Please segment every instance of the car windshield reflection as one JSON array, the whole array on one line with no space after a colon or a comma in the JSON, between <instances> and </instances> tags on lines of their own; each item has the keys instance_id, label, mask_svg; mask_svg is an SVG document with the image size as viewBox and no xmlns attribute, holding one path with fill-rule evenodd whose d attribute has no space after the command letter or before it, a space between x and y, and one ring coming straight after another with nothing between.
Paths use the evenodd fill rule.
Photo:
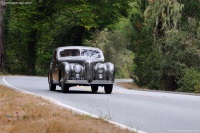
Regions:
<instances>
[{"instance_id":1,"label":"car windshield reflection","mask_svg":"<svg viewBox=\"0 0 200 133\"><path fill-rule=\"evenodd\" d=\"M82 49L81 52L81 56L87 57L90 58L100 58L101 56L100 52L97 50L86 49Z\"/></svg>"}]
</instances>

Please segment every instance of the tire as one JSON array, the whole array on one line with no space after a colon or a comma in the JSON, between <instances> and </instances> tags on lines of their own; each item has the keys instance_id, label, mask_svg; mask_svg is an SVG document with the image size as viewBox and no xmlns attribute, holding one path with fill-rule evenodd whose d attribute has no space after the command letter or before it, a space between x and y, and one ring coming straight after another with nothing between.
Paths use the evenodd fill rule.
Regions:
<instances>
[{"instance_id":1,"label":"tire","mask_svg":"<svg viewBox=\"0 0 200 133\"><path fill-rule=\"evenodd\" d=\"M91 89L93 93L96 93L98 90L98 86L96 85L92 86L91 85Z\"/></svg>"},{"instance_id":2,"label":"tire","mask_svg":"<svg viewBox=\"0 0 200 133\"><path fill-rule=\"evenodd\" d=\"M55 91L56 89L56 85L51 83L49 83L49 87L50 91Z\"/></svg>"},{"instance_id":3,"label":"tire","mask_svg":"<svg viewBox=\"0 0 200 133\"><path fill-rule=\"evenodd\" d=\"M69 86L67 85L63 82L63 78L61 74L60 76L60 80L59 80L61 88L62 93L66 93L69 92Z\"/></svg>"},{"instance_id":4,"label":"tire","mask_svg":"<svg viewBox=\"0 0 200 133\"><path fill-rule=\"evenodd\" d=\"M61 89L62 93L68 93L69 91L69 86L67 86L64 82L61 86Z\"/></svg>"},{"instance_id":5,"label":"tire","mask_svg":"<svg viewBox=\"0 0 200 133\"><path fill-rule=\"evenodd\" d=\"M106 94L111 94L113 89L113 84L108 84L110 85L105 85L104 88Z\"/></svg>"},{"instance_id":6,"label":"tire","mask_svg":"<svg viewBox=\"0 0 200 133\"><path fill-rule=\"evenodd\" d=\"M50 91L55 91L56 89L56 85L52 83L52 81L49 73L48 76L49 88Z\"/></svg>"}]
</instances>

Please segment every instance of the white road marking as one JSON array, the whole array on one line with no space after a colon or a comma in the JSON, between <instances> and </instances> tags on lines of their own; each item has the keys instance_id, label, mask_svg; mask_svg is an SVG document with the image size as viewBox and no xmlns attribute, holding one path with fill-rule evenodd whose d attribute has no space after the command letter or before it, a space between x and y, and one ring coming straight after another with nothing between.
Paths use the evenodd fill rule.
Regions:
<instances>
[{"instance_id":1,"label":"white road marking","mask_svg":"<svg viewBox=\"0 0 200 133\"><path fill-rule=\"evenodd\" d=\"M37 95L33 93L20 89L10 84L5 80L6 78L7 77L3 77L3 82L10 87L16 90L17 90L22 93L27 94L34 95L32 96L39 97L45 99L54 104L62 107L72 111L79 114L84 115L88 115L95 118L99 118L99 117L95 115L79 109L75 108L71 106L66 105L59 102L48 97L42 96ZM125 125L112 121L104 119L106 121L119 127L123 129L127 129L134 132L141 133L146 133L146 132L139 130L138 130L134 128L129 127Z\"/></svg>"}]
</instances>

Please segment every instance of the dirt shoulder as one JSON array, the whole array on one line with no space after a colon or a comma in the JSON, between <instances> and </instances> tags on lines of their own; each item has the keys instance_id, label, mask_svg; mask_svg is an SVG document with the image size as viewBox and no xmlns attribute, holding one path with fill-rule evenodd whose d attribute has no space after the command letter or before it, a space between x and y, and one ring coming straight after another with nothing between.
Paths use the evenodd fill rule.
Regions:
<instances>
[{"instance_id":1,"label":"dirt shoulder","mask_svg":"<svg viewBox=\"0 0 200 133\"><path fill-rule=\"evenodd\" d=\"M116 82L118 83L114 83L117 85L127 89L138 90L150 90L150 89L142 87L140 87L134 83L132 82Z\"/></svg>"},{"instance_id":2,"label":"dirt shoulder","mask_svg":"<svg viewBox=\"0 0 200 133\"><path fill-rule=\"evenodd\" d=\"M200 96L200 94L198 93L193 93L185 92L171 91L157 90L152 90L144 87L140 87L133 82L118 82L114 84L121 87L122 87L126 89L135 90L143 91L158 92L167 93L176 94L191 95L196 96Z\"/></svg>"},{"instance_id":3,"label":"dirt shoulder","mask_svg":"<svg viewBox=\"0 0 200 133\"><path fill-rule=\"evenodd\" d=\"M80 115L56 105L53 104L44 99L27 94L24 94L14 90L8 88L4 86L0 86L0 131L3 133L28 133L26 132L33 133L38 132L55 133L53 132L60 133L68 132L79 133L97 132L106 133L122 133L120 132L127 133L131 131L122 129L101 119L93 118L89 116L85 115Z\"/></svg>"}]
</instances>

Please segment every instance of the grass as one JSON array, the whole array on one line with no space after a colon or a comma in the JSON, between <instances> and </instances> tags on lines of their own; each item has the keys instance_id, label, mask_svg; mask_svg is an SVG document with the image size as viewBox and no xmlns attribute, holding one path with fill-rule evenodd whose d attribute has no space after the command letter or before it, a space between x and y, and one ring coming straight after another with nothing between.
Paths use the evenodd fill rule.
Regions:
<instances>
[{"instance_id":1,"label":"grass","mask_svg":"<svg viewBox=\"0 0 200 133\"><path fill-rule=\"evenodd\" d=\"M28 133L26 132L33 133L71 133L86 133L90 132L113 133L119 133L123 132L127 133L131 131L123 129L111 124L107 123L100 119L89 117L91 116L77 114L69 110L62 108L47 101L41 98L35 97L31 95L21 93L3 86L0 86L0 131L3 133Z\"/></svg>"}]
</instances>

